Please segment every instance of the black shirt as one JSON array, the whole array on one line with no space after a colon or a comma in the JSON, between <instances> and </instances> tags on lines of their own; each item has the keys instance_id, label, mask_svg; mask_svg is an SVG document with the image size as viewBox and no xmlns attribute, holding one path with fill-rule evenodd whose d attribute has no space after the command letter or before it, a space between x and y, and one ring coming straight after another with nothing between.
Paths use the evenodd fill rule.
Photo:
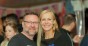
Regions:
<instances>
[{"instance_id":1,"label":"black shirt","mask_svg":"<svg viewBox=\"0 0 88 46\"><path fill-rule=\"evenodd\" d=\"M57 40L59 39L58 38L62 35L61 34L59 31L55 31L54 38L49 39L45 39L44 35L42 38L42 42L41 40L42 43L41 44L45 46L60 46L58 42L61 42Z\"/></svg>"},{"instance_id":2,"label":"black shirt","mask_svg":"<svg viewBox=\"0 0 88 46\"><path fill-rule=\"evenodd\" d=\"M8 44L8 46L37 46L34 41L33 41L29 39L24 35L21 33L19 34L18 34L11 39Z\"/></svg>"},{"instance_id":3,"label":"black shirt","mask_svg":"<svg viewBox=\"0 0 88 46\"><path fill-rule=\"evenodd\" d=\"M59 41L60 44L61 42L61 46L74 46L73 43L72 38L70 36L68 31L62 28L60 28L61 36L59 38L60 43Z\"/></svg>"},{"instance_id":4,"label":"black shirt","mask_svg":"<svg viewBox=\"0 0 88 46\"><path fill-rule=\"evenodd\" d=\"M55 31L54 38L51 39L44 39L44 36L42 37L42 41L41 42L42 42L42 45L45 45L45 46L73 46L73 43L68 35L69 33L67 32L67 30L61 28L61 29L59 29L59 31L58 31L57 30ZM67 33L68 33L68 34Z\"/></svg>"}]
</instances>

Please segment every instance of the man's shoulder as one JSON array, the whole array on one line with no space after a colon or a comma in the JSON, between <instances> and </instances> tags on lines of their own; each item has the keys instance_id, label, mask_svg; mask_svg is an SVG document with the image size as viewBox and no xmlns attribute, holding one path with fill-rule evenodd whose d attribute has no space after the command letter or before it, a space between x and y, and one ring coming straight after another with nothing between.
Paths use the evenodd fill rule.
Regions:
<instances>
[{"instance_id":1,"label":"man's shoulder","mask_svg":"<svg viewBox=\"0 0 88 46\"><path fill-rule=\"evenodd\" d=\"M18 42L22 41L22 40L24 36L22 33L20 33L16 35L11 38L9 42Z\"/></svg>"},{"instance_id":2,"label":"man's shoulder","mask_svg":"<svg viewBox=\"0 0 88 46\"><path fill-rule=\"evenodd\" d=\"M21 33L16 35L10 40L8 45L11 46L33 46L31 45L35 46L36 44L32 41L26 37L26 36Z\"/></svg>"},{"instance_id":3,"label":"man's shoulder","mask_svg":"<svg viewBox=\"0 0 88 46\"><path fill-rule=\"evenodd\" d=\"M24 36L20 33L12 37L12 39L19 39L17 38Z\"/></svg>"},{"instance_id":4,"label":"man's shoulder","mask_svg":"<svg viewBox=\"0 0 88 46\"><path fill-rule=\"evenodd\" d=\"M12 37L8 44L8 46L18 46L22 43L22 39L23 37L21 36L24 36L20 33Z\"/></svg>"}]
</instances>

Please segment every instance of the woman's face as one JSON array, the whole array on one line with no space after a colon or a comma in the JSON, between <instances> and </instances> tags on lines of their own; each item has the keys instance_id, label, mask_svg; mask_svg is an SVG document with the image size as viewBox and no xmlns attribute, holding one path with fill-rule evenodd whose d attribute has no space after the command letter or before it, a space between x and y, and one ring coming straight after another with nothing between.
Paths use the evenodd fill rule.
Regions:
<instances>
[{"instance_id":1,"label":"woman's face","mask_svg":"<svg viewBox=\"0 0 88 46\"><path fill-rule=\"evenodd\" d=\"M16 34L15 30L10 26L8 24L5 28L5 34L6 38L11 39L15 34L16 36Z\"/></svg>"},{"instance_id":2,"label":"woman's face","mask_svg":"<svg viewBox=\"0 0 88 46\"><path fill-rule=\"evenodd\" d=\"M53 26L53 23L54 21L52 13L48 12L49 13L46 13L42 15L41 16L41 24L44 31L45 32L51 30L52 30Z\"/></svg>"}]
</instances>

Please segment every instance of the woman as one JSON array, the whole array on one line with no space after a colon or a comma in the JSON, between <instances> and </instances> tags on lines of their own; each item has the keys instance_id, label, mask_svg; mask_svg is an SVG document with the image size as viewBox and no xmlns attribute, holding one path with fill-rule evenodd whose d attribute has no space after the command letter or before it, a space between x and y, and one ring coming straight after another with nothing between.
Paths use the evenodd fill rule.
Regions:
<instances>
[{"instance_id":1,"label":"woman","mask_svg":"<svg viewBox=\"0 0 88 46\"><path fill-rule=\"evenodd\" d=\"M59 37L60 36L60 33L58 29L58 24L57 24L56 19L54 13L51 10L44 10L44 11L42 11L42 13L40 14L40 22L43 30L43 33L42 32L41 30L37 33L40 34L41 31L41 34L43 34L43 36L41 37L38 35L38 38L39 38L39 37L43 39L41 40L42 45L41 46L45 45L44 46L59 46L59 44L57 40L58 40ZM39 44L36 44L40 46ZM38 39L39 40L39 39Z\"/></svg>"},{"instance_id":2,"label":"woman","mask_svg":"<svg viewBox=\"0 0 88 46\"><path fill-rule=\"evenodd\" d=\"M10 39L18 33L18 31L16 25L12 24L9 24L5 26L5 38L3 42L2 41L1 46L7 46Z\"/></svg>"},{"instance_id":3,"label":"woman","mask_svg":"<svg viewBox=\"0 0 88 46\"><path fill-rule=\"evenodd\" d=\"M13 17L12 19L12 15L10 16L6 16L5 20L4 21L5 32L5 36L4 40L1 44L1 46L8 46L8 42L9 42L11 38L17 34L18 34L18 28L17 23L18 25L17 21L18 20Z\"/></svg>"}]
</instances>

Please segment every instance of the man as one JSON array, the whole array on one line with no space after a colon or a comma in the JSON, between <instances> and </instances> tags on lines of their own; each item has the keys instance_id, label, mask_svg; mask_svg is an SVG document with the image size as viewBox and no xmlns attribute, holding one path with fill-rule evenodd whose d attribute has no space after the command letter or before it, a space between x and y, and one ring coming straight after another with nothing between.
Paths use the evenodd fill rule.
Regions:
<instances>
[{"instance_id":1,"label":"man","mask_svg":"<svg viewBox=\"0 0 88 46\"><path fill-rule=\"evenodd\" d=\"M75 28L76 22L75 18L73 14L67 14L66 16L65 14L64 21L64 26L63 24L62 28L60 28L61 35L60 38L61 42L59 43L61 43L60 46L73 46L73 42L71 37L69 33ZM62 39L63 40L61 40L61 39ZM63 42L64 42L64 43L63 44Z\"/></svg>"},{"instance_id":2,"label":"man","mask_svg":"<svg viewBox=\"0 0 88 46\"><path fill-rule=\"evenodd\" d=\"M39 23L39 19L37 14L33 13L28 13L30 14L26 14L23 18L22 24L23 30L22 32L15 36L9 41L8 46L37 46L35 42L33 40L34 35L38 32Z\"/></svg>"}]
</instances>

